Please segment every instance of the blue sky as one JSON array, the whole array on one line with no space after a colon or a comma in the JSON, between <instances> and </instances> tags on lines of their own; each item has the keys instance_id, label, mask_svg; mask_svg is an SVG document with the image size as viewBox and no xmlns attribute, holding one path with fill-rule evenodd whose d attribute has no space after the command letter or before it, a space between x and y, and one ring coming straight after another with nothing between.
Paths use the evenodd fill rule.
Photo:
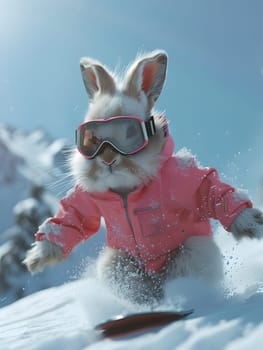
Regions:
<instances>
[{"instance_id":1,"label":"blue sky","mask_svg":"<svg viewBox=\"0 0 263 350\"><path fill-rule=\"evenodd\" d=\"M136 55L138 51L149 51L158 48L165 49L169 56L168 78L157 108L166 112L177 148L188 147L195 153L202 164L215 167L236 185L248 187L256 194L263 177L263 40L263 1L257 0L129 0L0 0L0 122L28 130L43 126L52 137L65 137L73 144L75 127L82 121L88 102L79 71L79 59L83 56L90 56L98 59L113 69L118 66L122 70Z\"/></svg>"}]
</instances>

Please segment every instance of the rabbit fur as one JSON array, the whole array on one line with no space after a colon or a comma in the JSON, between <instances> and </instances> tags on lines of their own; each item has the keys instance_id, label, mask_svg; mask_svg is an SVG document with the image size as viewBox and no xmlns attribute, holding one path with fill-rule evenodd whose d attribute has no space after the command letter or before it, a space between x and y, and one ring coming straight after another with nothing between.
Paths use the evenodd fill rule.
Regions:
<instances>
[{"instance_id":1,"label":"rabbit fur","mask_svg":"<svg viewBox=\"0 0 263 350\"><path fill-rule=\"evenodd\" d=\"M82 76L89 99L89 108L84 121L115 116L139 116L146 120L153 115L155 120L156 128L156 134L149 139L149 144L141 151L131 156L125 156L106 146L94 159L87 159L76 150L70 158L70 164L71 172L77 184L80 184L85 191L104 192L109 190L122 194L128 194L142 184L146 185L158 172L161 160L161 152L165 143L166 121L162 114L154 111L154 105L160 94L166 78L167 64L167 55L165 51L157 50L136 58L132 64L121 78L110 71L98 61L90 58L81 58L80 65ZM125 252L110 248L106 248L98 260L98 276L113 286L125 286L126 293L131 300L141 303L152 298L157 300L163 297L163 285L167 279L194 274L200 274L209 282L219 281L222 277L222 267L221 256L218 248L211 237L193 237L186 240L183 249L176 250L169 261L166 269L159 274L152 276L138 269L135 260ZM45 241L38 241L27 254L24 262L31 273L42 271L45 265L63 260L63 254L61 248L56 244ZM253 208L247 208L237 216L230 229L236 238L240 239L244 236L261 238L263 220L261 211Z\"/></svg>"}]
</instances>

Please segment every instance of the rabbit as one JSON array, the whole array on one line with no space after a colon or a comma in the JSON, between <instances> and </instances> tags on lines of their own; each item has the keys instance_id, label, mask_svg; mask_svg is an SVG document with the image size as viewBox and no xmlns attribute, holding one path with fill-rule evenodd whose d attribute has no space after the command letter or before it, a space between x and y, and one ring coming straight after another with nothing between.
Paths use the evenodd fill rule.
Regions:
<instances>
[{"instance_id":1,"label":"rabbit","mask_svg":"<svg viewBox=\"0 0 263 350\"><path fill-rule=\"evenodd\" d=\"M97 276L110 286L116 293L136 303L154 303L163 299L165 282L180 276L199 276L210 283L216 283L221 280L223 275L222 262L220 251L213 239L210 218L219 220L226 230L231 231L237 240L243 237L262 238L263 213L254 207L249 198L242 196L238 190L220 180L216 169L200 167L193 155L187 151L179 152L174 155L174 143L169 131L167 120L163 114L154 110L155 103L161 92L166 79L168 55L165 51L157 50L135 58L122 79L111 72L99 62L90 58L81 58L80 63L81 73L90 103L84 122L78 129L80 134L78 147L73 153L70 160L71 173L75 180L75 186L61 201L60 209L53 218L48 218L39 228L34 246L28 251L24 261L29 271L33 273L42 271L46 265L56 263L66 258L78 243L89 238L99 230L101 217L105 218L107 244L97 260ZM150 131L148 135L141 136L131 125ZM141 148L136 147L136 139L140 140ZM130 153L122 150L129 148L135 148ZM100 137L94 136L96 130L100 130Z\"/></svg>"}]
</instances>

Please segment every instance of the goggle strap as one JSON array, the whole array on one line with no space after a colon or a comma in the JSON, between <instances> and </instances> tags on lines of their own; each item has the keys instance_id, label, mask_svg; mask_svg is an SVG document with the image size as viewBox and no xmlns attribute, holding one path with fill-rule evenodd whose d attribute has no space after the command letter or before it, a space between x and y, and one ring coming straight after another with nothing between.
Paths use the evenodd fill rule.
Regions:
<instances>
[{"instance_id":1,"label":"goggle strap","mask_svg":"<svg viewBox=\"0 0 263 350\"><path fill-rule=\"evenodd\" d=\"M154 136L156 132L155 122L154 121L154 117L152 116L146 121L145 122L145 126L146 128L147 134L150 138L150 136Z\"/></svg>"}]
</instances>

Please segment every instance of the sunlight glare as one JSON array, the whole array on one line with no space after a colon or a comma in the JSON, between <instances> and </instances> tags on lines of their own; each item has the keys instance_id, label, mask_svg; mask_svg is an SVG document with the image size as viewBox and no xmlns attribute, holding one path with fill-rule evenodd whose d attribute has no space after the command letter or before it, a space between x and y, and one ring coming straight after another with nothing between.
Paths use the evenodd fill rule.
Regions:
<instances>
[{"instance_id":1,"label":"sunlight glare","mask_svg":"<svg viewBox=\"0 0 263 350\"><path fill-rule=\"evenodd\" d=\"M22 8L22 2L14 1L0 0L0 43L11 43L11 41L16 39L17 35L21 34L21 29L23 29L22 20L24 20L25 9L24 5Z\"/></svg>"}]
</instances>

